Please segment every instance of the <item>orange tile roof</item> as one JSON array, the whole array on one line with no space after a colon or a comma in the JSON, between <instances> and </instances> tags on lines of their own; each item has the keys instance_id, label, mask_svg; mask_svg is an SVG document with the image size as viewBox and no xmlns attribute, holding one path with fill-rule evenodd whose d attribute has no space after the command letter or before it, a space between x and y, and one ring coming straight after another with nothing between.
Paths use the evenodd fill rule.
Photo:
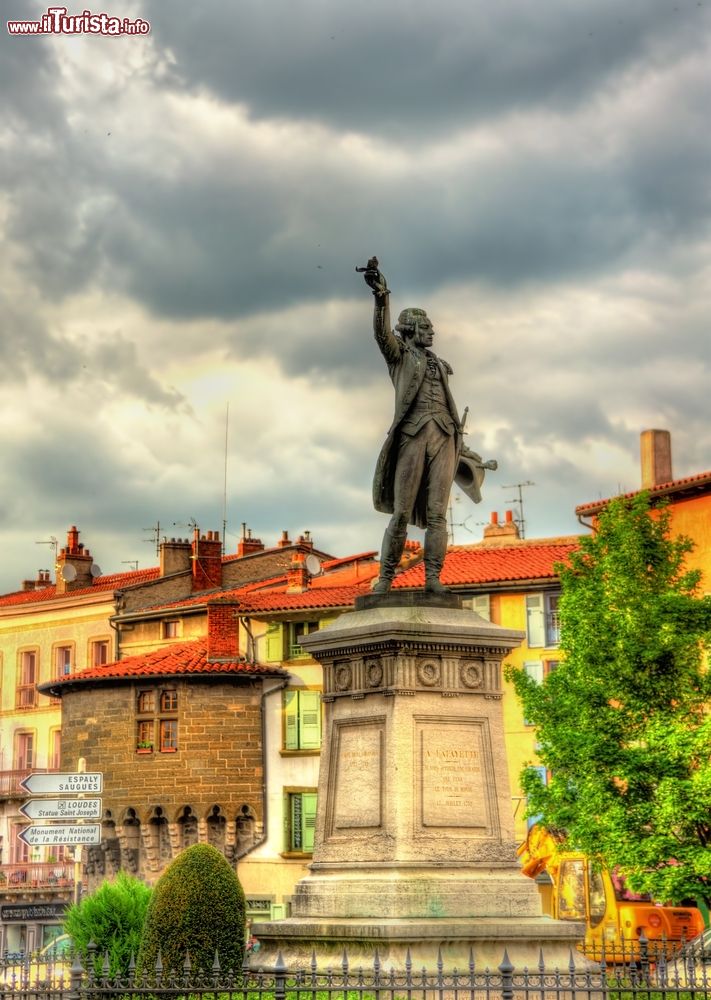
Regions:
<instances>
[{"instance_id":1,"label":"orange tile roof","mask_svg":"<svg viewBox=\"0 0 711 1000\"><path fill-rule=\"evenodd\" d=\"M79 683L107 680L129 680L136 678L215 674L263 675L286 674L279 668L262 664L249 664L238 659L212 662L207 659L207 639L203 637L162 647L149 653L133 655L112 663L79 671L38 686L39 690L57 690Z\"/></svg>"},{"instance_id":2,"label":"orange tile roof","mask_svg":"<svg viewBox=\"0 0 711 1000\"><path fill-rule=\"evenodd\" d=\"M442 583L449 586L464 586L472 584L501 583L556 578L555 564L566 561L572 551L577 550L578 542L571 539L554 539L549 541L543 540L529 540L505 546L487 546L483 544L455 547L448 550L441 575ZM420 587L424 585L424 565L420 563L396 577L393 587Z\"/></svg>"},{"instance_id":3,"label":"orange tile roof","mask_svg":"<svg viewBox=\"0 0 711 1000\"><path fill-rule=\"evenodd\" d=\"M706 471L694 475L670 481L653 487L648 490L651 498L667 496L688 491L699 490L704 487L711 486L711 471ZM575 507L575 513L581 515L590 515L600 512L611 500L619 497L612 497L590 502ZM632 499L644 490L639 489L619 495L620 499Z\"/></svg>"},{"instance_id":4,"label":"orange tile roof","mask_svg":"<svg viewBox=\"0 0 711 1000\"><path fill-rule=\"evenodd\" d=\"M79 596L83 596L99 592L108 592L132 585L145 583L157 578L159 574L159 567L154 567L95 577L90 587L76 589L62 594L58 594L55 585L36 590L14 592L0 596L0 608L66 598L70 599Z\"/></svg>"},{"instance_id":5,"label":"orange tile roof","mask_svg":"<svg viewBox=\"0 0 711 1000\"><path fill-rule=\"evenodd\" d=\"M352 607L357 596L370 592L372 576L356 584L337 587L309 589L301 593L286 593L282 590L245 595L240 601L240 613L257 615L263 613Z\"/></svg>"}]
</instances>

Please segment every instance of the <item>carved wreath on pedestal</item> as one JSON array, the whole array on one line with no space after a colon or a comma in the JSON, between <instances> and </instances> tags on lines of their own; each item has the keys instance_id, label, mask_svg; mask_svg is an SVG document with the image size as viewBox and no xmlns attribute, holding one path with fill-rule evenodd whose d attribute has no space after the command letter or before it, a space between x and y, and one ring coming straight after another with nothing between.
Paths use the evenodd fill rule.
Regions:
<instances>
[{"instance_id":1,"label":"carved wreath on pedestal","mask_svg":"<svg viewBox=\"0 0 711 1000\"><path fill-rule=\"evenodd\" d=\"M441 684L441 665L432 661L428 661L417 665L417 676L419 683L426 687L433 687Z\"/></svg>"},{"instance_id":2,"label":"carved wreath on pedestal","mask_svg":"<svg viewBox=\"0 0 711 1000\"><path fill-rule=\"evenodd\" d=\"M460 678L462 685L469 689L474 689L482 687L484 682L484 677L481 663L474 661L468 661L462 663L459 670Z\"/></svg>"},{"instance_id":3,"label":"carved wreath on pedestal","mask_svg":"<svg viewBox=\"0 0 711 1000\"><path fill-rule=\"evenodd\" d=\"M337 691L344 691L350 689L352 682L352 669L350 665L341 663L343 664L336 665L334 669L334 684Z\"/></svg>"}]
</instances>

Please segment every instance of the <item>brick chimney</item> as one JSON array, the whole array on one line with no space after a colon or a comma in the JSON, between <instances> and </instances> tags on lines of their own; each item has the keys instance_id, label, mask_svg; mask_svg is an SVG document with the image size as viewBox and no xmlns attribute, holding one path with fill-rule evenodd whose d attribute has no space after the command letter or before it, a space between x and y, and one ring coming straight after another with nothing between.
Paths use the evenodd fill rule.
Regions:
<instances>
[{"instance_id":1,"label":"brick chimney","mask_svg":"<svg viewBox=\"0 0 711 1000\"><path fill-rule=\"evenodd\" d=\"M264 545L260 539L252 537L251 529L247 528L246 523L242 522L242 536L238 542L237 551L238 556L241 557L257 552L264 551Z\"/></svg>"},{"instance_id":2,"label":"brick chimney","mask_svg":"<svg viewBox=\"0 0 711 1000\"><path fill-rule=\"evenodd\" d=\"M287 547L293 544L289 537L288 531L283 529L282 535L277 545L278 548L282 548Z\"/></svg>"},{"instance_id":3,"label":"brick chimney","mask_svg":"<svg viewBox=\"0 0 711 1000\"><path fill-rule=\"evenodd\" d=\"M38 575L36 579L32 580L26 580L22 581L22 591L24 592L41 590L51 586L50 570L38 570Z\"/></svg>"},{"instance_id":4,"label":"brick chimney","mask_svg":"<svg viewBox=\"0 0 711 1000\"><path fill-rule=\"evenodd\" d=\"M287 582L286 593L304 593L308 588L310 575L306 567L306 558L303 553L297 553L293 555L290 567L287 572Z\"/></svg>"},{"instance_id":5,"label":"brick chimney","mask_svg":"<svg viewBox=\"0 0 711 1000\"><path fill-rule=\"evenodd\" d=\"M93 562L91 553L79 540L79 532L75 525L68 530L66 546L60 549L57 561L56 594L62 594L90 587L93 579L91 569Z\"/></svg>"},{"instance_id":6,"label":"brick chimney","mask_svg":"<svg viewBox=\"0 0 711 1000\"><path fill-rule=\"evenodd\" d=\"M669 430L649 429L641 432L640 443L641 469L641 483L642 489L648 489L672 481L673 477L672 471L671 436Z\"/></svg>"},{"instance_id":7,"label":"brick chimney","mask_svg":"<svg viewBox=\"0 0 711 1000\"><path fill-rule=\"evenodd\" d=\"M207 602L207 659L212 662L229 661L239 659L239 639L238 602L230 598L216 598Z\"/></svg>"},{"instance_id":8,"label":"brick chimney","mask_svg":"<svg viewBox=\"0 0 711 1000\"><path fill-rule=\"evenodd\" d=\"M513 519L513 513L510 509L505 512L505 523L500 525L497 512L492 512L490 523L484 527L483 535L484 541L487 545L506 545L520 540L519 531L518 526Z\"/></svg>"},{"instance_id":9,"label":"brick chimney","mask_svg":"<svg viewBox=\"0 0 711 1000\"><path fill-rule=\"evenodd\" d=\"M311 535L310 531L305 531L297 540L297 545L303 548L313 550L314 544Z\"/></svg>"},{"instance_id":10,"label":"brick chimney","mask_svg":"<svg viewBox=\"0 0 711 1000\"><path fill-rule=\"evenodd\" d=\"M177 573L190 571L192 566L192 548L189 539L164 538L160 545L160 557L159 568L161 577Z\"/></svg>"},{"instance_id":11,"label":"brick chimney","mask_svg":"<svg viewBox=\"0 0 711 1000\"><path fill-rule=\"evenodd\" d=\"M199 529L195 528L192 546L192 591L199 591L218 588L222 585L222 547L218 531L208 531L206 535L200 535Z\"/></svg>"}]
</instances>

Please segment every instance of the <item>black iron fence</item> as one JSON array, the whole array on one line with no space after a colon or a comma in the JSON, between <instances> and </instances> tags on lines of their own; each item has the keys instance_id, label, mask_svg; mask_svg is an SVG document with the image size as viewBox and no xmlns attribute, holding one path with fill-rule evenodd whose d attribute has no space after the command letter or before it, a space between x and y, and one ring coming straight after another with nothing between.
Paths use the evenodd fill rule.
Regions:
<instances>
[{"instance_id":1,"label":"black iron fence","mask_svg":"<svg viewBox=\"0 0 711 1000\"><path fill-rule=\"evenodd\" d=\"M445 969L440 954L430 970L414 967L409 960L401 970L385 968L376 955L369 967L351 965L346 954L335 968L318 969L315 956L305 968L289 969L281 958L270 968L222 969L217 956L210 971L193 970L188 959L180 972L164 970L160 958L152 970L138 972L133 961L125 975L111 976L107 958L96 963L96 955L76 956L70 962L45 965L36 959L10 958L0 962L0 1000L160 1000L298 1000L596 1000L603 997L612 1000L711 1000L711 951L705 950L702 939L677 948L652 946L643 939L624 962L619 954L614 962L593 961L573 952L566 968L547 968L542 955L535 968L514 968L505 950L498 968L478 969L472 953L466 968L454 971ZM252 954L246 961L255 964L260 956Z\"/></svg>"}]
</instances>

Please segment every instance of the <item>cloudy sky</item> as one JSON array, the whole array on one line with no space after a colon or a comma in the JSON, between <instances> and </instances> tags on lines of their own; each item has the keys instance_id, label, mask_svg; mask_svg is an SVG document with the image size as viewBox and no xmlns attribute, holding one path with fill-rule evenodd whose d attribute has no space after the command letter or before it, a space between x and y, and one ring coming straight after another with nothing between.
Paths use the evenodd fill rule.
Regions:
<instances>
[{"instance_id":1,"label":"cloudy sky","mask_svg":"<svg viewBox=\"0 0 711 1000\"><path fill-rule=\"evenodd\" d=\"M0 592L52 563L46 541L76 523L104 573L155 564L150 527L170 536L222 527L227 437L227 548L234 550L242 521L271 545L283 529L312 532L318 546L337 555L378 547L386 519L370 508L371 470L392 414L392 388L371 333L372 298L354 267L376 253L392 290L393 310L420 304L434 320L436 351L453 366L452 388L460 407L469 406L469 446L500 463L478 507L461 497L453 505L456 542L476 541L492 510L505 511L523 482L527 537L575 532L574 505L639 486L639 431L650 426L672 431L676 476L710 469L711 169L711 0L388 0L200 0L109 0L96 11L149 21L149 35L14 37L2 25L0 154L2 415ZM3 19L37 17L48 8L31 0L2 0Z\"/></svg>"}]
</instances>

